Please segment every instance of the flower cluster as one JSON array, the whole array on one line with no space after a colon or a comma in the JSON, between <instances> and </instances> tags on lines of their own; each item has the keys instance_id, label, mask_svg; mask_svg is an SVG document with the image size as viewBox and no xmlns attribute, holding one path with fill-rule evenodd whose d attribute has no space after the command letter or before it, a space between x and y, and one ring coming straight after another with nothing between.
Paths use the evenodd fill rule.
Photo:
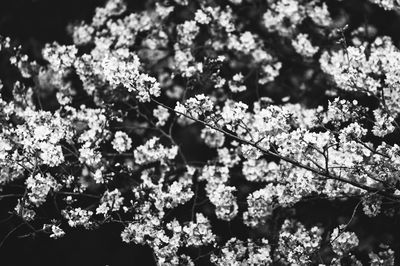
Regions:
<instances>
[{"instance_id":1,"label":"flower cluster","mask_svg":"<svg viewBox=\"0 0 400 266\"><path fill-rule=\"evenodd\" d=\"M314 257L316 252L322 239L320 230L318 227L314 227L308 230L303 225L299 223L295 223L289 220L285 220L282 226L281 231L279 236L278 249L278 255L282 260L286 261L290 264L306 265L310 263L313 255Z\"/></svg>"},{"instance_id":2,"label":"flower cluster","mask_svg":"<svg viewBox=\"0 0 400 266\"><path fill-rule=\"evenodd\" d=\"M233 239L228 240L221 249L220 255L213 254L211 257L211 261L216 265L268 265L272 265L272 259L270 255L271 248L267 239L261 239L260 244L255 243L250 239L244 242L235 238L231 238Z\"/></svg>"},{"instance_id":3,"label":"flower cluster","mask_svg":"<svg viewBox=\"0 0 400 266\"><path fill-rule=\"evenodd\" d=\"M132 145L132 141L127 134L121 131L117 131L114 136L114 138L112 142L113 147L117 152L121 153L131 149Z\"/></svg>"},{"instance_id":4,"label":"flower cluster","mask_svg":"<svg viewBox=\"0 0 400 266\"><path fill-rule=\"evenodd\" d=\"M124 198L120 196L122 195L118 189L116 189L112 191L106 191L102 197L100 201L100 205L98 206L96 210L96 214L101 214L105 215L109 213L109 212L118 211L121 207L123 203Z\"/></svg>"},{"instance_id":5,"label":"flower cluster","mask_svg":"<svg viewBox=\"0 0 400 266\"><path fill-rule=\"evenodd\" d=\"M159 143L159 138L155 137L146 142L145 144L137 147L134 152L135 163L139 164L152 163L150 162L160 161L171 160L176 157L178 151L178 147L174 147L168 148L164 147L163 145Z\"/></svg>"},{"instance_id":6,"label":"flower cluster","mask_svg":"<svg viewBox=\"0 0 400 266\"><path fill-rule=\"evenodd\" d=\"M29 192L28 193L28 198L30 203L36 206L38 206L45 202L48 194L51 189L57 190L57 183L48 173L47 176L43 176L39 173L34 176L30 176L26 181L26 185Z\"/></svg>"},{"instance_id":7,"label":"flower cluster","mask_svg":"<svg viewBox=\"0 0 400 266\"><path fill-rule=\"evenodd\" d=\"M340 256L341 256L346 253L347 253L352 249L358 246L359 242L359 240L355 234L356 233L344 231L344 227L343 225L336 228L335 228L331 235L331 243L333 251Z\"/></svg>"}]
</instances>

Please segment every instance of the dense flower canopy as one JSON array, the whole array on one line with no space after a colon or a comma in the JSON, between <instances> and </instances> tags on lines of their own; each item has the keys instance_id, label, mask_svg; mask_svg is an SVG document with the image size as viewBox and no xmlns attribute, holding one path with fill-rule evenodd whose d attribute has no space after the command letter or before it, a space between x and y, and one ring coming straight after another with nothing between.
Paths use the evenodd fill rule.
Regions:
<instances>
[{"instance_id":1,"label":"dense flower canopy","mask_svg":"<svg viewBox=\"0 0 400 266\"><path fill-rule=\"evenodd\" d=\"M44 233L55 239L63 237L71 227L95 229L107 223L121 224L121 242L150 246L159 265L359 265L366 262L372 265L395 265L392 243L380 243L363 258L359 237L350 228L355 215L398 217L400 198L400 145L398 141L400 105L400 50L390 36L382 36L372 24L347 25L353 15L346 12L346 1L267 0L193 1L150 1L145 9L132 11L123 0L110 0L102 7L96 8L92 20L74 23L69 26L72 43L49 43L43 47L40 61L29 58L15 42L6 37L1 40L0 53L7 61L7 67L18 72L18 78L3 80L0 103L0 197L16 197L10 212L25 223L33 234ZM335 202L357 199L352 219L332 224L304 224L293 213L297 205L313 199ZM371 0L362 4L366 8L381 9L385 12L399 12L400 2ZM202 147L205 154L195 148L185 148L184 139ZM222 223L225 228L215 228Z\"/></svg>"}]
</instances>

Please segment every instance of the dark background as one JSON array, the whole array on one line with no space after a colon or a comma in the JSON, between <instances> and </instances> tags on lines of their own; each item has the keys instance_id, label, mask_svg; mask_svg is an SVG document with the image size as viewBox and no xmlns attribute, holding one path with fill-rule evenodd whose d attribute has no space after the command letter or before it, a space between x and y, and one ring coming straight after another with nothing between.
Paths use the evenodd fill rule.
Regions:
<instances>
[{"instance_id":1,"label":"dark background","mask_svg":"<svg viewBox=\"0 0 400 266\"><path fill-rule=\"evenodd\" d=\"M122 243L120 238L121 226L115 225L106 225L95 231L79 230L79 229L68 231L66 236L59 240L50 239L46 236L28 237L17 237L25 234L24 230L18 230L9 235L0 248L0 266L28 265L32 266L43 265L91 266L104 265L154 265L152 254L149 248ZM90 21L96 6L102 6L105 0L0 0L0 35L8 36L22 44L24 51L35 59L40 58L40 50L46 42L56 41L63 44L71 43L71 39L66 32L68 23L81 20ZM399 254L400 232L400 222L398 218L381 217L377 218L369 218L364 215L356 215L352 223L351 230L355 231L361 240L360 248L366 258L369 250L380 242L390 242L393 250ZM358 201L332 202L320 200L307 202L296 205L296 216L299 220L307 225L322 225L335 227L338 223L345 223L349 220ZM344 0L347 9L353 15L350 27L357 27L367 16L370 23L377 27L378 35L390 35L397 45L400 39L400 25L399 16L392 12L386 12L378 8L370 9L367 14L359 7L363 1ZM7 234L22 221L16 219L8 219L9 215L6 211L10 206L14 206L16 202L11 199L0 201L0 242L4 239ZM144 7L146 0L129 1L129 7L134 10ZM225 229L225 224L214 224L217 231Z\"/></svg>"}]
</instances>

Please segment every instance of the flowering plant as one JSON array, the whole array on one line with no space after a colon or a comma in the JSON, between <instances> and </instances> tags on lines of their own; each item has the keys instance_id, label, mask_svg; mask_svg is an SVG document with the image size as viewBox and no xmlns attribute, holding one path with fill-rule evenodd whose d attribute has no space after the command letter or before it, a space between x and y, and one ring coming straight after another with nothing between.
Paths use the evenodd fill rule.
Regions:
<instances>
[{"instance_id":1,"label":"flowering plant","mask_svg":"<svg viewBox=\"0 0 400 266\"><path fill-rule=\"evenodd\" d=\"M33 234L46 233L51 238L61 238L72 228L96 229L107 223L121 224L121 242L150 246L158 265L293 265L359 265L366 260L373 265L395 265L391 243L378 243L364 257L357 234L351 230L354 216L399 216L400 197L400 147L398 142L400 105L400 51L390 36L380 36L373 24L345 26L351 16L344 1L269 0L265 1L236 0L191 2L183 0L149 2L145 9L132 11L122 0L109 0L104 6L96 8L92 21L70 24L71 44L49 43L43 48L41 61L29 57L9 38L2 38L0 51L10 70L18 73L16 79L3 79L0 103L0 200L13 198L11 213ZM297 213L299 206L313 200L333 203L356 200L354 211L347 221L334 220L335 224L302 222ZM398 12L399 1L371 1L363 7Z\"/></svg>"}]
</instances>

